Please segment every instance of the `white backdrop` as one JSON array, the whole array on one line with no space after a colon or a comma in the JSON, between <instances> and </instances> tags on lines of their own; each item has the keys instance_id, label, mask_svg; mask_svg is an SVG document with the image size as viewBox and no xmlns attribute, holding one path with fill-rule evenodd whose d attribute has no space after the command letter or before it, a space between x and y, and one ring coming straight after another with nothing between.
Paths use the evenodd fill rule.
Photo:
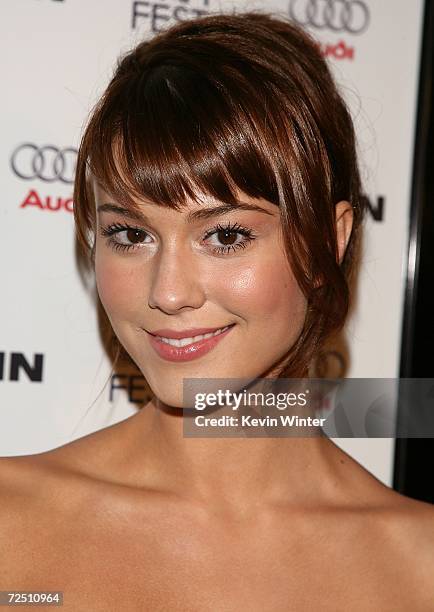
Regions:
<instances>
[{"instance_id":1,"label":"white backdrop","mask_svg":"<svg viewBox=\"0 0 434 612\"><path fill-rule=\"evenodd\" d=\"M413 154L423 10L423 0L385 0L279 0L267 2L219 2L215 0L177 0L132 2L127 0L3 0L0 25L3 65L2 138L0 144L2 190L0 255L3 291L0 307L0 455L29 454L44 451L128 417L138 409L124 390L110 387L133 385L133 399L144 398L139 378L110 378L111 366L101 346L92 294L84 289L75 262L72 205L72 180L77 146L87 114L109 80L117 57L137 42L178 20L209 12L257 9L271 11L304 23L317 38L352 109L358 135L364 186L373 210L367 220L356 306L346 328L351 358L326 356L326 362L334 368L346 360L348 377L397 377L399 366L412 160ZM385 439L345 440L336 441L385 483L391 485L394 441Z\"/></svg>"}]
</instances>

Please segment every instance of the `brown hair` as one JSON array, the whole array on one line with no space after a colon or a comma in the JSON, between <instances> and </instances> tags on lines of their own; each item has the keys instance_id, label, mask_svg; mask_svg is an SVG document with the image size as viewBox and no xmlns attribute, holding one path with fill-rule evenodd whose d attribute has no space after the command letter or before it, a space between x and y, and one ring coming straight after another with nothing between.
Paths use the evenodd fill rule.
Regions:
<instances>
[{"instance_id":1,"label":"brown hair","mask_svg":"<svg viewBox=\"0 0 434 612\"><path fill-rule=\"evenodd\" d=\"M79 151L74 192L74 212L79 243L93 262L93 247L90 241L95 222L94 200L89 180L89 172L119 201L133 208L138 205L133 201L142 198L178 210L199 193L205 193L223 202L236 203L236 186L252 198L264 198L279 207L288 260L308 303L305 325L297 341L290 351L280 376L304 376L308 366L328 335L343 325L349 306L348 282L363 212L353 124L347 108L339 93L316 42L300 28L270 14L250 12L237 14L215 14L176 24L152 39L142 42L122 58L108 87L91 114ZM343 262L339 266L335 228L335 204L342 200L351 201L354 214L353 230Z\"/></svg>"}]
</instances>

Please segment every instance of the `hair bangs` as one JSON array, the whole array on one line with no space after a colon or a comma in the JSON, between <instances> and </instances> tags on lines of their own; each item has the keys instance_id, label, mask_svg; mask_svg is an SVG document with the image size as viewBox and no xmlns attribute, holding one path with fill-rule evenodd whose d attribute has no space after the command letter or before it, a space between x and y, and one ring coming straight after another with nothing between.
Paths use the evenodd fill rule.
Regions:
<instances>
[{"instance_id":1,"label":"hair bangs","mask_svg":"<svg viewBox=\"0 0 434 612\"><path fill-rule=\"evenodd\" d=\"M237 189L254 198L265 198L278 204L274 173L268 162L269 154L263 149L267 146L257 129L259 121L251 122L259 107L252 102L252 108L245 108L245 92L242 97L243 105L235 98L236 83L224 83L224 75L219 75L219 80L191 69L174 65L161 65L139 75L135 81L117 98L102 106L94 118L96 124L91 132L98 137L92 138L88 161L90 171L103 188L120 202L133 208L142 200L177 209L187 205L187 199L200 203L203 196L234 204L238 201Z\"/></svg>"}]
</instances>

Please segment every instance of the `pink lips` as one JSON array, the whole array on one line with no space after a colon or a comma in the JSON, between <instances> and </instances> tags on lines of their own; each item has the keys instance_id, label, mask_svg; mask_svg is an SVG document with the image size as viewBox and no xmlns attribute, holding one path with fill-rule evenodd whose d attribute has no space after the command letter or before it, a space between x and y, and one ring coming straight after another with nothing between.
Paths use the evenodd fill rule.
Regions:
<instances>
[{"instance_id":1,"label":"pink lips","mask_svg":"<svg viewBox=\"0 0 434 612\"><path fill-rule=\"evenodd\" d=\"M208 339L203 339L183 347L178 347L167 344L155 335L159 335L168 338L173 338L178 339L188 337L193 337L197 335L210 333L220 328L198 328L177 332L166 329L160 329L148 333L151 345L160 357L166 360L178 362L196 359L206 354L210 351L230 332L234 325L232 325L227 330Z\"/></svg>"}]
</instances>

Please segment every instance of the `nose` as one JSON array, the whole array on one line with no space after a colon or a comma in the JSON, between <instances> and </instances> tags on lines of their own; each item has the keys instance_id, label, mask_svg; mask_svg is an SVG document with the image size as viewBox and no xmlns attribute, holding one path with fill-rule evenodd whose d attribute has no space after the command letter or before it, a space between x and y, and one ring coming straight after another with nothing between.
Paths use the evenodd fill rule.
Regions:
<instances>
[{"instance_id":1,"label":"nose","mask_svg":"<svg viewBox=\"0 0 434 612\"><path fill-rule=\"evenodd\" d=\"M154 266L152 273L151 285L148 300L149 307L153 309L157 308L167 314L175 314L182 309L196 309L202 306L206 298L198 263L187 247L181 249L182 245L172 243L161 248L154 261Z\"/></svg>"}]
</instances>

